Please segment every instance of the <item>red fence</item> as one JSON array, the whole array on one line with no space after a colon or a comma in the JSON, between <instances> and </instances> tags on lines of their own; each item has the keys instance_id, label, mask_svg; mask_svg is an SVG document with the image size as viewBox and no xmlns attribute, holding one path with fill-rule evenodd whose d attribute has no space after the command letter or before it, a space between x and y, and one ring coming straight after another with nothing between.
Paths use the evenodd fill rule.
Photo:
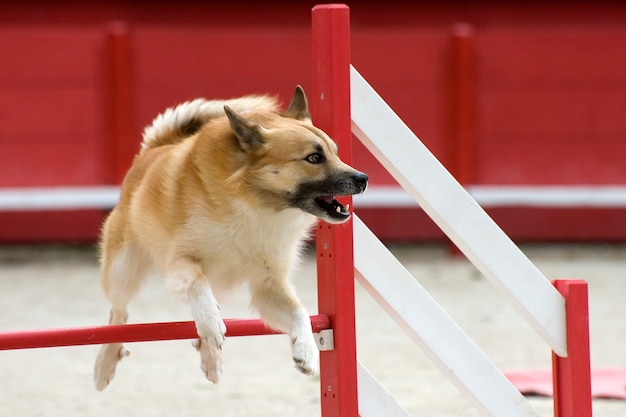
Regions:
<instances>
[{"instance_id":1,"label":"red fence","mask_svg":"<svg viewBox=\"0 0 626 417\"><path fill-rule=\"evenodd\" d=\"M198 336L194 321L178 322L149 323L71 328L18 331L0 333L0 350L9 350L83 345L171 340L190 339L196 339ZM260 319L226 319L227 337L278 334L275 330L268 328ZM331 327L328 317L323 315L311 316L312 329L316 333Z\"/></svg>"}]
</instances>

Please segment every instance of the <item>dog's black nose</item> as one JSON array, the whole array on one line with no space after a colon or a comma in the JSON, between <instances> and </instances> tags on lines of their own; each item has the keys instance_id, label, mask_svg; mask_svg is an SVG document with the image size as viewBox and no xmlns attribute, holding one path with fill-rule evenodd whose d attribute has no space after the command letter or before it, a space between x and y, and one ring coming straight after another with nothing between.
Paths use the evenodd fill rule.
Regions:
<instances>
[{"instance_id":1,"label":"dog's black nose","mask_svg":"<svg viewBox=\"0 0 626 417\"><path fill-rule=\"evenodd\" d=\"M360 193L364 192L367 187L368 177L369 176L361 172L359 172L354 175L354 179L355 183L359 189L359 193Z\"/></svg>"}]
</instances>

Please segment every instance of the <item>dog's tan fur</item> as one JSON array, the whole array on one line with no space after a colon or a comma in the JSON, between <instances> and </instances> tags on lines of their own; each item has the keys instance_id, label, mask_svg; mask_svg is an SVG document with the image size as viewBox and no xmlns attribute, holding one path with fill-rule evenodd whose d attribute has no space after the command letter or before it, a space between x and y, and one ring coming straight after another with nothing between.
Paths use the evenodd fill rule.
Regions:
<instances>
[{"instance_id":1,"label":"dog's tan fur","mask_svg":"<svg viewBox=\"0 0 626 417\"><path fill-rule=\"evenodd\" d=\"M155 271L164 277L168 285L188 300L200 339L193 344L201 355L201 367L209 380L217 382L221 374L221 352L225 331L217 301L226 291L247 282L251 293L251 303L267 324L290 335L294 360L299 370L307 374L314 372L317 362L317 352L308 316L288 281L303 240L318 218L339 224L349 217L348 210L331 199L333 195L355 194L364 191L368 177L340 161L335 144L326 134L312 125L303 91L298 87L289 108L281 113L274 98L264 96L251 96L225 101L194 100L163 112L145 131L142 147L124 181L119 203L104 224L101 243L102 287L111 305L109 324L121 324L127 321L127 305L149 273ZM96 362L94 379L98 390L105 388L114 376L117 362L129 353L120 343L102 346Z\"/></svg>"}]
</instances>

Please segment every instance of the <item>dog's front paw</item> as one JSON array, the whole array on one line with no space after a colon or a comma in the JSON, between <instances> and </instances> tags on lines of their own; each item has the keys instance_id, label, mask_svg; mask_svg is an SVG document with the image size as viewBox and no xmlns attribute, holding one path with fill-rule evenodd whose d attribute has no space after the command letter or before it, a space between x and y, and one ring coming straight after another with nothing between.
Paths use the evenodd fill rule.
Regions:
<instances>
[{"instance_id":1,"label":"dog's front paw","mask_svg":"<svg viewBox=\"0 0 626 417\"><path fill-rule=\"evenodd\" d=\"M291 336L292 348L292 354L295 365L298 370L304 374L311 375L317 372L318 368L318 351L312 332L304 332L302 333Z\"/></svg>"},{"instance_id":2,"label":"dog's front paw","mask_svg":"<svg viewBox=\"0 0 626 417\"><path fill-rule=\"evenodd\" d=\"M218 383L222 374L221 346L220 349L211 343L207 343L204 339L196 339L191 343L200 354L201 358L201 369L208 380L214 383Z\"/></svg>"},{"instance_id":3,"label":"dog's front paw","mask_svg":"<svg viewBox=\"0 0 626 417\"><path fill-rule=\"evenodd\" d=\"M208 380L214 383L218 383L222 373L222 365L221 352L225 339L226 327L223 321L220 317L216 317L201 323L196 322L198 333L201 338L194 341L193 345L201 356L201 368Z\"/></svg>"},{"instance_id":4,"label":"dog's front paw","mask_svg":"<svg viewBox=\"0 0 626 417\"><path fill-rule=\"evenodd\" d=\"M217 315L200 321L196 320L196 327L198 334L203 341L208 344L214 345L220 352L225 341L226 327L224 322L219 315Z\"/></svg>"}]
</instances>

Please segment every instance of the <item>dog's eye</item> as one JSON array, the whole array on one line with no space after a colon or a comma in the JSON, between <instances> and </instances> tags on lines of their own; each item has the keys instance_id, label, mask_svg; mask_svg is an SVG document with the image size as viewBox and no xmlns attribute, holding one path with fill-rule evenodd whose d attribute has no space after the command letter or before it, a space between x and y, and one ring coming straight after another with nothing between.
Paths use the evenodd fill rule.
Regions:
<instances>
[{"instance_id":1,"label":"dog's eye","mask_svg":"<svg viewBox=\"0 0 626 417\"><path fill-rule=\"evenodd\" d=\"M312 153L305 158L306 161L312 164L320 164L324 162L324 157L322 154L318 153Z\"/></svg>"}]
</instances>

